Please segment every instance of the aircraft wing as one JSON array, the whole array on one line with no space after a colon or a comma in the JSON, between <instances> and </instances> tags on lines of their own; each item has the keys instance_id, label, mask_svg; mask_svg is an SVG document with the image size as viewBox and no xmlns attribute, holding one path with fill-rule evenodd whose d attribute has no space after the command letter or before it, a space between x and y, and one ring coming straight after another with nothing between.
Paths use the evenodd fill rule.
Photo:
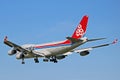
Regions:
<instances>
[{"instance_id":1,"label":"aircraft wing","mask_svg":"<svg viewBox=\"0 0 120 80\"><path fill-rule=\"evenodd\" d=\"M83 52L88 52L96 48L104 47L107 46L117 43L118 40L116 38L112 43L104 44L96 46L86 48L74 50L72 52L80 53Z\"/></svg>"},{"instance_id":2,"label":"aircraft wing","mask_svg":"<svg viewBox=\"0 0 120 80\"><path fill-rule=\"evenodd\" d=\"M14 47L17 51L22 52L22 51L29 52L27 50L16 44L12 42L7 40L7 35L4 40L4 44L5 44L11 47Z\"/></svg>"},{"instance_id":3,"label":"aircraft wing","mask_svg":"<svg viewBox=\"0 0 120 80\"><path fill-rule=\"evenodd\" d=\"M35 51L29 50L28 50L12 42L7 40L7 35L4 40L4 44L5 44L11 47L14 47L17 51L22 52L24 53L22 54L27 54L27 53L36 55L37 56L43 57L45 55L38 53L40 54L33 52Z\"/></svg>"}]
</instances>

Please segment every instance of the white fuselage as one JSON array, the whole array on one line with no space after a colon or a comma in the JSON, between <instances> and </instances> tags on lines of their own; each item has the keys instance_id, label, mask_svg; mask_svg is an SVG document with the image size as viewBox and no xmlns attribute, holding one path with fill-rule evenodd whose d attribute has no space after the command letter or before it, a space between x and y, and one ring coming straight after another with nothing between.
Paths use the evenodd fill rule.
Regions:
<instances>
[{"instance_id":1,"label":"white fuselage","mask_svg":"<svg viewBox=\"0 0 120 80\"><path fill-rule=\"evenodd\" d=\"M33 50L33 52L37 54L41 54L41 52L44 56L45 57L55 56L64 54L71 51L77 47L85 43L86 43L87 39L88 38L82 38L81 40L72 44L64 46L60 46L51 48L46 48ZM32 54L27 54L26 53L25 58L33 58L36 57ZM30 45L31 44L27 45L23 45L23 48L27 49L32 46L36 46L32 44ZM21 59L20 54L21 56L21 52L17 52L16 57L17 59ZM43 44L42 43L42 45L43 45Z\"/></svg>"}]
</instances>

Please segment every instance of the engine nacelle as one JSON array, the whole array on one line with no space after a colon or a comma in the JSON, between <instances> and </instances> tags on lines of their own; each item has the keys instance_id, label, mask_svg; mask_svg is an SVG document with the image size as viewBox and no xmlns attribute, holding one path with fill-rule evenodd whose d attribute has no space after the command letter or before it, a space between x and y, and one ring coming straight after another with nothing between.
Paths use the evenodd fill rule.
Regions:
<instances>
[{"instance_id":1,"label":"engine nacelle","mask_svg":"<svg viewBox=\"0 0 120 80\"><path fill-rule=\"evenodd\" d=\"M16 55L16 59L22 59L20 58L24 57L23 53L19 52L21 53L17 53Z\"/></svg>"},{"instance_id":2,"label":"engine nacelle","mask_svg":"<svg viewBox=\"0 0 120 80\"><path fill-rule=\"evenodd\" d=\"M87 51L82 51L84 52L80 52L81 57L82 56L85 56L89 54L91 52Z\"/></svg>"},{"instance_id":3,"label":"engine nacelle","mask_svg":"<svg viewBox=\"0 0 120 80\"><path fill-rule=\"evenodd\" d=\"M56 56L56 58L60 60L61 59L63 59L67 56L63 55L59 55L61 56Z\"/></svg>"},{"instance_id":4,"label":"engine nacelle","mask_svg":"<svg viewBox=\"0 0 120 80\"><path fill-rule=\"evenodd\" d=\"M17 53L17 50L13 49L10 49L12 50L8 51L8 55L13 55Z\"/></svg>"}]
</instances>

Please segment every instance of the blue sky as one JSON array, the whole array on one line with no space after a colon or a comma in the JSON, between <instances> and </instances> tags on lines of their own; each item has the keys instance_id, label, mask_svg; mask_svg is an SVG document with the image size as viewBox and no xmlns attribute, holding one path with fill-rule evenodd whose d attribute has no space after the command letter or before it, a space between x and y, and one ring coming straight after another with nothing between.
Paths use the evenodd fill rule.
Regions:
<instances>
[{"instance_id":1,"label":"blue sky","mask_svg":"<svg viewBox=\"0 0 120 80\"><path fill-rule=\"evenodd\" d=\"M89 56L83 57L79 56L79 54L74 54L69 56L63 60L59 61L57 64L51 63L45 63L41 61L43 60L39 58L40 62L39 64L35 64L33 60L33 59L26 60L26 64L24 65L21 64L21 60L16 60L15 56L9 56L8 57L7 52L10 48L7 46L3 44L3 40L6 35L8 36L10 40L20 45L27 43L36 43L34 44L53 41L57 41L65 39L66 36L71 36L74 30L78 24L82 17L82 16L87 15L89 16L89 21L87 30L86 35L89 38L94 38L105 37L108 39L101 41L94 42L92 43L88 43L79 47L87 47L104 43L108 43L115 39L116 38L120 39L119 35L120 27L120 8L119 10L120 4L119 6L120 1L118 0L97 0L99 1L93 0L58 0L60 1L54 0L19 0L0 0L0 43L1 47L0 48L1 52L0 61L0 80L33 80L38 79L43 80L41 79L48 80L119 80L120 78L120 50L119 43L115 45L113 45L106 47L93 50Z\"/></svg>"}]
</instances>

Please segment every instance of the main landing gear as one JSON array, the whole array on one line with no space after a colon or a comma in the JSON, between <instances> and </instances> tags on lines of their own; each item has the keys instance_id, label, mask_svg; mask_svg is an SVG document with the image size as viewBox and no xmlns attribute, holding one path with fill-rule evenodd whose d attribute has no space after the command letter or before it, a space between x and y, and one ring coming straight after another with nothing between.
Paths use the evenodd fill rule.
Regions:
<instances>
[{"instance_id":1,"label":"main landing gear","mask_svg":"<svg viewBox=\"0 0 120 80\"><path fill-rule=\"evenodd\" d=\"M43 60L44 62L48 62L48 61L56 63L58 62L55 56L52 56L52 57L44 59Z\"/></svg>"},{"instance_id":2,"label":"main landing gear","mask_svg":"<svg viewBox=\"0 0 120 80\"><path fill-rule=\"evenodd\" d=\"M21 64L25 64L24 58L25 58L24 54L21 55L22 60ZM34 59L35 63L39 63L38 57L35 57Z\"/></svg>"},{"instance_id":3,"label":"main landing gear","mask_svg":"<svg viewBox=\"0 0 120 80\"><path fill-rule=\"evenodd\" d=\"M51 62L57 63L58 62L57 59L50 59L50 63Z\"/></svg>"},{"instance_id":4,"label":"main landing gear","mask_svg":"<svg viewBox=\"0 0 120 80\"><path fill-rule=\"evenodd\" d=\"M39 63L39 61L37 57L34 58L35 63Z\"/></svg>"},{"instance_id":5,"label":"main landing gear","mask_svg":"<svg viewBox=\"0 0 120 80\"><path fill-rule=\"evenodd\" d=\"M34 59L35 63L39 63L38 57L36 55Z\"/></svg>"},{"instance_id":6,"label":"main landing gear","mask_svg":"<svg viewBox=\"0 0 120 80\"><path fill-rule=\"evenodd\" d=\"M56 57L54 56L51 57L43 59L44 62L50 62L48 61L56 63L58 62ZM21 55L22 60L21 64L25 64L24 58L25 58L24 54ZM39 63L38 57L35 57L34 59L35 63Z\"/></svg>"}]
</instances>

